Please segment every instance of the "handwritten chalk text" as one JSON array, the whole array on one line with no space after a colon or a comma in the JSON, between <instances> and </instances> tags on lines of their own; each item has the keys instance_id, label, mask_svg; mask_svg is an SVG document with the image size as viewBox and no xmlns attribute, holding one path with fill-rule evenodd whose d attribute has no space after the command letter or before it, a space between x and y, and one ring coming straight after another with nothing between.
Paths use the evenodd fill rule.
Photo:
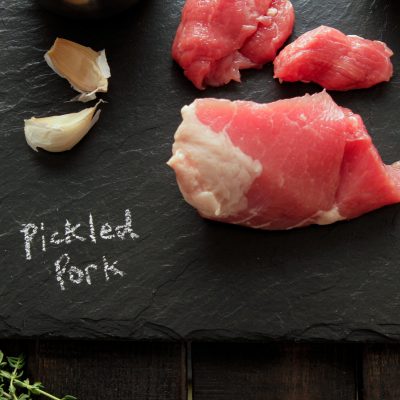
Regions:
<instances>
[{"instance_id":1,"label":"handwritten chalk text","mask_svg":"<svg viewBox=\"0 0 400 400\"><path fill-rule=\"evenodd\" d=\"M90 264L83 268L77 266L72 264L69 256L66 252L54 263L55 267L56 279L59 284L61 290L65 290L66 280L74 284L79 285L85 282L88 285L92 285L93 277L94 274L100 270L97 264ZM118 276L122 277L125 276L125 272L119 270L116 266L118 262L116 261L109 263L105 255L102 258L102 266L101 270L103 271L105 281L109 281L111 276Z\"/></svg>"},{"instance_id":2,"label":"handwritten chalk text","mask_svg":"<svg viewBox=\"0 0 400 400\"><path fill-rule=\"evenodd\" d=\"M132 240L139 238L138 234L134 232L132 224L132 215L130 210L126 209L124 215L124 219L122 224L113 224L107 221L97 222L91 213L88 214L87 224L73 222L69 219L66 219L62 230L57 230L50 228L43 222L22 224L20 231L23 235L24 251L25 260L31 261L35 255L47 252L49 248L60 247L64 249L63 253L54 263L54 271L57 283L62 291L66 290L67 283L78 285L84 284L92 285L95 276L98 281L101 274L103 281L107 282L113 277L124 277L126 273L117 267L118 261L111 262L104 254L100 262L92 263L85 266L78 266L72 262L68 252L65 251L65 247L76 245L86 242L93 245L97 245L101 240L117 240L121 241Z\"/></svg>"},{"instance_id":3,"label":"handwritten chalk text","mask_svg":"<svg viewBox=\"0 0 400 400\"><path fill-rule=\"evenodd\" d=\"M26 260L31 260L35 242L39 243L41 252L46 252L47 244L55 245L70 244L74 242L82 242L89 241L96 244L99 238L103 240L117 239L122 240L139 238L139 235L134 232L132 226L132 219L130 210L128 208L125 212L125 220L124 224L113 227L109 222L101 223L96 231L93 215L90 212L88 219L89 222L86 228L82 227L80 223L74 224L67 219L65 223L63 232L47 230L44 223L36 224L32 223L22 224L22 228L20 231L24 237L25 256Z\"/></svg>"}]
</instances>

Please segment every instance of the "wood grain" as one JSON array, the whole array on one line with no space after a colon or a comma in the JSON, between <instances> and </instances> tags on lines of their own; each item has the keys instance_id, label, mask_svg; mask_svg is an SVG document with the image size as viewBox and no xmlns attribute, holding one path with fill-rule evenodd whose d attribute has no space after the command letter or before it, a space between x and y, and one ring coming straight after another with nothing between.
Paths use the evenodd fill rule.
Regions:
<instances>
[{"instance_id":1,"label":"wood grain","mask_svg":"<svg viewBox=\"0 0 400 400\"><path fill-rule=\"evenodd\" d=\"M3 351L13 355L23 352L28 355L28 369L30 378L34 380L40 380L50 392L60 395L71 394L82 400L125 400L129 399L142 400L157 400L184 399L186 394L185 383L185 368L182 345L178 343L173 344L142 342L96 342L70 341L8 342L2 341L0 344Z\"/></svg>"},{"instance_id":2,"label":"wood grain","mask_svg":"<svg viewBox=\"0 0 400 400\"><path fill-rule=\"evenodd\" d=\"M364 346L363 357L363 400L396 400L400 399L400 345L394 345L372 344Z\"/></svg>"},{"instance_id":3,"label":"wood grain","mask_svg":"<svg viewBox=\"0 0 400 400\"><path fill-rule=\"evenodd\" d=\"M238 399L253 400L348 400L352 399L373 400L400 400L400 345L392 345L285 344L202 344L196 343L192 345L193 391L195 400L233 400ZM70 394L76 395L82 400L123 399L148 400L186 399L185 349L179 344L130 342L109 342L1 340L0 349L8 355L26 354L28 358L28 372L31 379L42 381L49 390L59 395Z\"/></svg>"},{"instance_id":4,"label":"wood grain","mask_svg":"<svg viewBox=\"0 0 400 400\"><path fill-rule=\"evenodd\" d=\"M236 399L257 400L345 400L356 399L356 369L357 353L354 346L327 344L196 344L192 345L194 400L232 400Z\"/></svg>"}]
</instances>

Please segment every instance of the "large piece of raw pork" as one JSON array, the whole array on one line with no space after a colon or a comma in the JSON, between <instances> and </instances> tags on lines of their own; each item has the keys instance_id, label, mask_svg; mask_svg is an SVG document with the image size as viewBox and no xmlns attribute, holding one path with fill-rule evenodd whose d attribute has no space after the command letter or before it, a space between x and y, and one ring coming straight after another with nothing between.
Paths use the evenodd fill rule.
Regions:
<instances>
[{"instance_id":1,"label":"large piece of raw pork","mask_svg":"<svg viewBox=\"0 0 400 400\"><path fill-rule=\"evenodd\" d=\"M176 172L177 181L184 198L205 218L263 229L287 229L314 224L327 224L346 219L354 218L377 208L400 201L400 168L398 164L384 165L368 134L360 116L336 104L326 92L322 93L262 104L245 101L234 101L211 99L199 99L182 109L183 121L176 132L172 156L168 163Z\"/></svg>"},{"instance_id":2,"label":"large piece of raw pork","mask_svg":"<svg viewBox=\"0 0 400 400\"><path fill-rule=\"evenodd\" d=\"M393 73L393 68L390 58L394 53L383 42L369 40L353 35L346 35L335 29L324 26L320 27L306 33L284 48L274 60L274 77L284 81L293 81L314 82L329 90L345 90L367 88L384 81L389 81Z\"/></svg>"},{"instance_id":3,"label":"large piece of raw pork","mask_svg":"<svg viewBox=\"0 0 400 400\"><path fill-rule=\"evenodd\" d=\"M192 81L197 88L202 89L207 85L214 86L220 86L232 80L240 81L240 69L253 68L259 68L264 64L274 59L277 51L291 34L294 22L294 13L292 5L289 0L187 0L183 8L182 19L173 42L172 55L184 70L185 75Z\"/></svg>"}]
</instances>

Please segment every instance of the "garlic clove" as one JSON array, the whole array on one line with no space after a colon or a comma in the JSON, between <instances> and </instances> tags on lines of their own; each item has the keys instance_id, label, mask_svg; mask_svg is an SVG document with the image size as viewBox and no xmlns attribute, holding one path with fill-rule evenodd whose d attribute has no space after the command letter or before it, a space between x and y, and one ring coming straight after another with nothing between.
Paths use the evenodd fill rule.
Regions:
<instances>
[{"instance_id":1,"label":"garlic clove","mask_svg":"<svg viewBox=\"0 0 400 400\"><path fill-rule=\"evenodd\" d=\"M108 79L111 75L104 50L97 52L90 48L62 38L57 38L50 50L46 53L44 57L48 65L60 76L68 80L72 87L81 94L73 99L85 102L96 98L95 92L107 92L108 88Z\"/></svg>"},{"instance_id":2,"label":"garlic clove","mask_svg":"<svg viewBox=\"0 0 400 400\"><path fill-rule=\"evenodd\" d=\"M24 129L26 141L31 148L36 151L41 148L50 152L60 152L69 150L81 140L98 120L101 110L97 110L98 105L103 101L99 101L94 107L87 108L79 112L62 115L39 118L32 117L32 118L24 121L25 125Z\"/></svg>"},{"instance_id":3,"label":"garlic clove","mask_svg":"<svg viewBox=\"0 0 400 400\"><path fill-rule=\"evenodd\" d=\"M97 59L97 63L100 70L103 76L107 78L111 77L111 73L110 68L108 64L105 52L105 50L101 50Z\"/></svg>"}]
</instances>

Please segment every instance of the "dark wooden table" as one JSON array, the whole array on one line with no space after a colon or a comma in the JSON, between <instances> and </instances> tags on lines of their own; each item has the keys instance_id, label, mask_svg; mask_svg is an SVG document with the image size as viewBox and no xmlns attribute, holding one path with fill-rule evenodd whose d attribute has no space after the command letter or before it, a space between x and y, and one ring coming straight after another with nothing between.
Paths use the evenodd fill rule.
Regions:
<instances>
[{"instance_id":1,"label":"dark wooden table","mask_svg":"<svg viewBox=\"0 0 400 400\"><path fill-rule=\"evenodd\" d=\"M27 355L29 376L33 379L42 381L48 389L59 395L72 394L83 400L121 399L150 400L184 399L205 400L253 400L263 400L400 400L400 345L370 344L336 344L270 343L266 344L178 343L53 341L12 341L2 340L0 344L0 349L10 356L23 352Z\"/></svg>"}]
</instances>

